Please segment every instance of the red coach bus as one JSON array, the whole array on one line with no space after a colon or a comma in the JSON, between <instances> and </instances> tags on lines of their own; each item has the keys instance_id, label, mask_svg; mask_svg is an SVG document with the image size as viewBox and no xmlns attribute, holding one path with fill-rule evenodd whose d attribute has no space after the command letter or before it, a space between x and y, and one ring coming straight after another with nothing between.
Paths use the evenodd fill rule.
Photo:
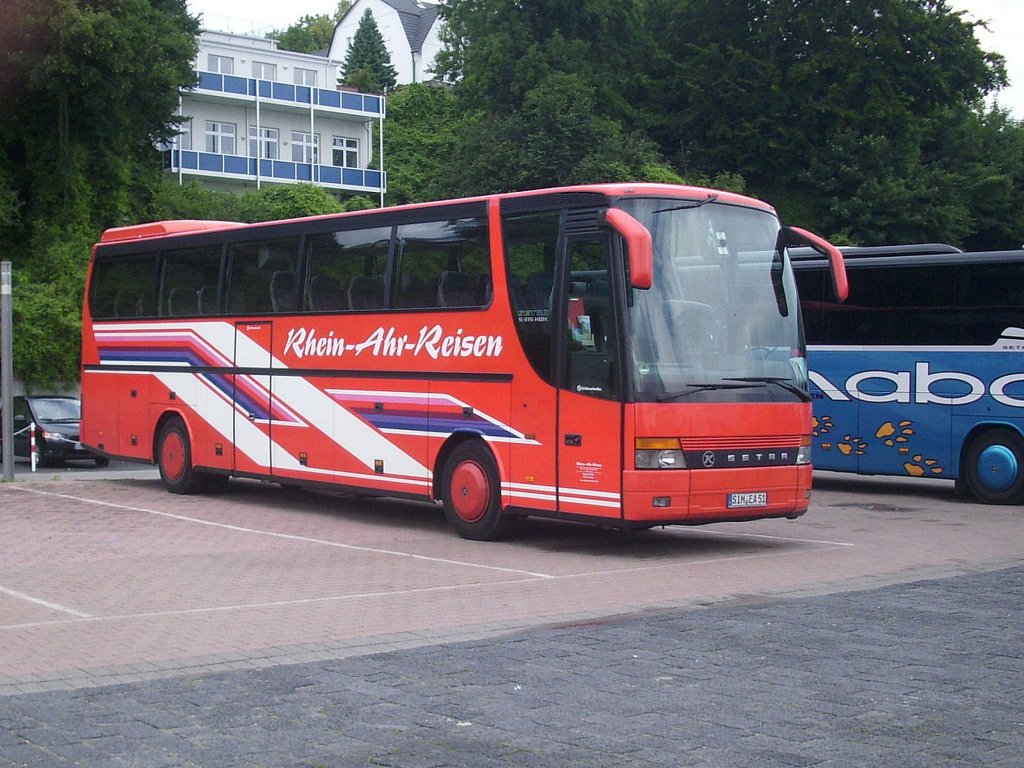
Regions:
<instances>
[{"instance_id":1,"label":"red coach bus","mask_svg":"<svg viewBox=\"0 0 1024 768\"><path fill-rule=\"evenodd\" d=\"M170 492L195 493L221 486L229 476L441 502L451 526L468 539L499 539L518 516L544 516L625 528L798 516L809 506L811 412L798 299L786 245L810 245L831 257L839 296L846 288L841 256L832 246L804 231L781 227L772 207L741 195L682 186L637 184L579 186L249 225L194 221L163 222L108 230L93 251L84 308L81 440L102 455L155 463Z\"/></svg>"}]
</instances>

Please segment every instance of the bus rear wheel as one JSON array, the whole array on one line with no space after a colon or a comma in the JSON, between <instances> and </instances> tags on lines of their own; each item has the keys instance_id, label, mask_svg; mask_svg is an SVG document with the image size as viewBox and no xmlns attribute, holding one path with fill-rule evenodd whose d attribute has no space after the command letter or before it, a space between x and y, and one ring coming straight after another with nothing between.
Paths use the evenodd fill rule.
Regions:
<instances>
[{"instance_id":1,"label":"bus rear wheel","mask_svg":"<svg viewBox=\"0 0 1024 768\"><path fill-rule=\"evenodd\" d=\"M965 454L963 477L968 490L978 500L987 504L1018 504L1024 502L1024 441L1018 433L1005 427L985 431L971 442Z\"/></svg>"},{"instance_id":2,"label":"bus rear wheel","mask_svg":"<svg viewBox=\"0 0 1024 768\"><path fill-rule=\"evenodd\" d=\"M180 494L194 494L203 492L206 487L207 476L196 471L192 465L191 448L187 430L181 419L174 416L166 422L160 432L157 444L157 463L163 483L170 492Z\"/></svg>"},{"instance_id":3,"label":"bus rear wheel","mask_svg":"<svg viewBox=\"0 0 1024 768\"><path fill-rule=\"evenodd\" d=\"M508 533L511 525L510 518L502 512L500 500L500 480L494 459L486 445L478 440L469 440L455 447L445 463L441 491L446 520L460 536L468 539L486 541L498 540Z\"/></svg>"}]
</instances>

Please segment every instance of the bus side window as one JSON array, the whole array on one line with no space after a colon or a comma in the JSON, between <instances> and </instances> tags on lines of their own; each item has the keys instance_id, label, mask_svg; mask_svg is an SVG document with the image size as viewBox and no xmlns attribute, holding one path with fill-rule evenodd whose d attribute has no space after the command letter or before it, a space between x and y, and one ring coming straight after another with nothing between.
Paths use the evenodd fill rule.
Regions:
<instances>
[{"instance_id":1,"label":"bus side window","mask_svg":"<svg viewBox=\"0 0 1024 768\"><path fill-rule=\"evenodd\" d=\"M985 264L964 263L957 265L957 344L973 346L989 346L997 342L1007 328L1024 327L1024 264L1016 263L997 262Z\"/></svg>"},{"instance_id":2,"label":"bus side window","mask_svg":"<svg viewBox=\"0 0 1024 768\"><path fill-rule=\"evenodd\" d=\"M390 244L392 228L388 226L323 233L307 237L308 274L304 301L301 305L304 311L317 312L376 309L383 308L383 282ZM371 299L359 291L359 286L374 285L374 295Z\"/></svg>"},{"instance_id":3,"label":"bus side window","mask_svg":"<svg viewBox=\"0 0 1024 768\"><path fill-rule=\"evenodd\" d=\"M552 370L553 336L551 294L553 286L561 215L557 211L504 216L502 225L511 307L522 347L536 373L549 383L554 383L556 372Z\"/></svg>"},{"instance_id":4,"label":"bus side window","mask_svg":"<svg viewBox=\"0 0 1024 768\"><path fill-rule=\"evenodd\" d=\"M220 272L221 246L210 246L164 252L163 271L161 283L161 315L170 317L197 316L203 314L216 314L218 310L217 291Z\"/></svg>"},{"instance_id":5,"label":"bus side window","mask_svg":"<svg viewBox=\"0 0 1024 768\"><path fill-rule=\"evenodd\" d=\"M825 301L825 279L828 275L824 268L796 269L795 274L801 306L806 342L811 345L824 343L824 313L842 306Z\"/></svg>"},{"instance_id":6,"label":"bus side window","mask_svg":"<svg viewBox=\"0 0 1024 768\"><path fill-rule=\"evenodd\" d=\"M226 306L228 311L234 313L262 314L277 311L292 311L285 302L274 308L275 274L280 273L291 276L293 287L298 253L298 239L282 240L232 244L229 248L229 264ZM280 298L282 280L287 281L278 274L276 287Z\"/></svg>"},{"instance_id":7,"label":"bus side window","mask_svg":"<svg viewBox=\"0 0 1024 768\"><path fill-rule=\"evenodd\" d=\"M89 298L91 315L95 319L129 318L151 316L156 305L157 253L144 257L131 257L124 259L111 259L98 256L94 268Z\"/></svg>"},{"instance_id":8,"label":"bus side window","mask_svg":"<svg viewBox=\"0 0 1024 768\"><path fill-rule=\"evenodd\" d=\"M566 334L565 385L567 389L592 397L614 399L618 397L617 341L615 337L614 306L609 279L611 263L607 234L602 233L594 236L575 236L568 240L568 256L571 271L569 289L566 293L568 330Z\"/></svg>"},{"instance_id":9,"label":"bus side window","mask_svg":"<svg viewBox=\"0 0 1024 768\"><path fill-rule=\"evenodd\" d=\"M394 304L395 308L483 307L485 297L477 292L476 286L489 281L490 275L487 223L484 218L471 217L401 225L397 228L396 243L396 272Z\"/></svg>"}]
</instances>

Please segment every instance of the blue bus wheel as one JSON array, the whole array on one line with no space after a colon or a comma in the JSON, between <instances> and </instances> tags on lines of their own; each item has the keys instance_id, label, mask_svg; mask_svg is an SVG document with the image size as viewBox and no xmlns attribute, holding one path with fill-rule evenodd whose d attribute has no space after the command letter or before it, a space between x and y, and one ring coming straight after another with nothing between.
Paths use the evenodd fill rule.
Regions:
<instances>
[{"instance_id":1,"label":"blue bus wheel","mask_svg":"<svg viewBox=\"0 0 1024 768\"><path fill-rule=\"evenodd\" d=\"M1024 502L1024 441L1016 431L1004 428L997 428L986 431L973 440L966 451L963 474L967 487L976 499L986 504L1016 504Z\"/></svg>"}]
</instances>

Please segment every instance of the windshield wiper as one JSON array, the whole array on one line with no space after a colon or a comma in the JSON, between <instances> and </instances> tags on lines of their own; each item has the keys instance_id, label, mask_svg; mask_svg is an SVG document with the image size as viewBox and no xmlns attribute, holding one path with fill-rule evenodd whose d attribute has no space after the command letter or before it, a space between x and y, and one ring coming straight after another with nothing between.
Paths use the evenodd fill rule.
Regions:
<instances>
[{"instance_id":1,"label":"windshield wiper","mask_svg":"<svg viewBox=\"0 0 1024 768\"><path fill-rule=\"evenodd\" d=\"M810 393L796 385L787 379L779 377L730 377L725 380L731 381L744 382L752 382L768 384L774 384L796 395L805 402L809 402L813 399Z\"/></svg>"},{"instance_id":2,"label":"windshield wiper","mask_svg":"<svg viewBox=\"0 0 1024 768\"><path fill-rule=\"evenodd\" d=\"M764 385L762 382L747 382L734 384L718 383L689 383L685 385L688 389L675 392L658 394L657 400L660 402L677 399L702 391L711 391L741 389L753 388ZM741 381L738 378L734 381Z\"/></svg>"},{"instance_id":3,"label":"windshield wiper","mask_svg":"<svg viewBox=\"0 0 1024 768\"><path fill-rule=\"evenodd\" d=\"M672 211L698 208L717 200L719 196L718 193L713 193L703 200L690 202L670 207L655 210L651 213L655 214Z\"/></svg>"}]
</instances>

